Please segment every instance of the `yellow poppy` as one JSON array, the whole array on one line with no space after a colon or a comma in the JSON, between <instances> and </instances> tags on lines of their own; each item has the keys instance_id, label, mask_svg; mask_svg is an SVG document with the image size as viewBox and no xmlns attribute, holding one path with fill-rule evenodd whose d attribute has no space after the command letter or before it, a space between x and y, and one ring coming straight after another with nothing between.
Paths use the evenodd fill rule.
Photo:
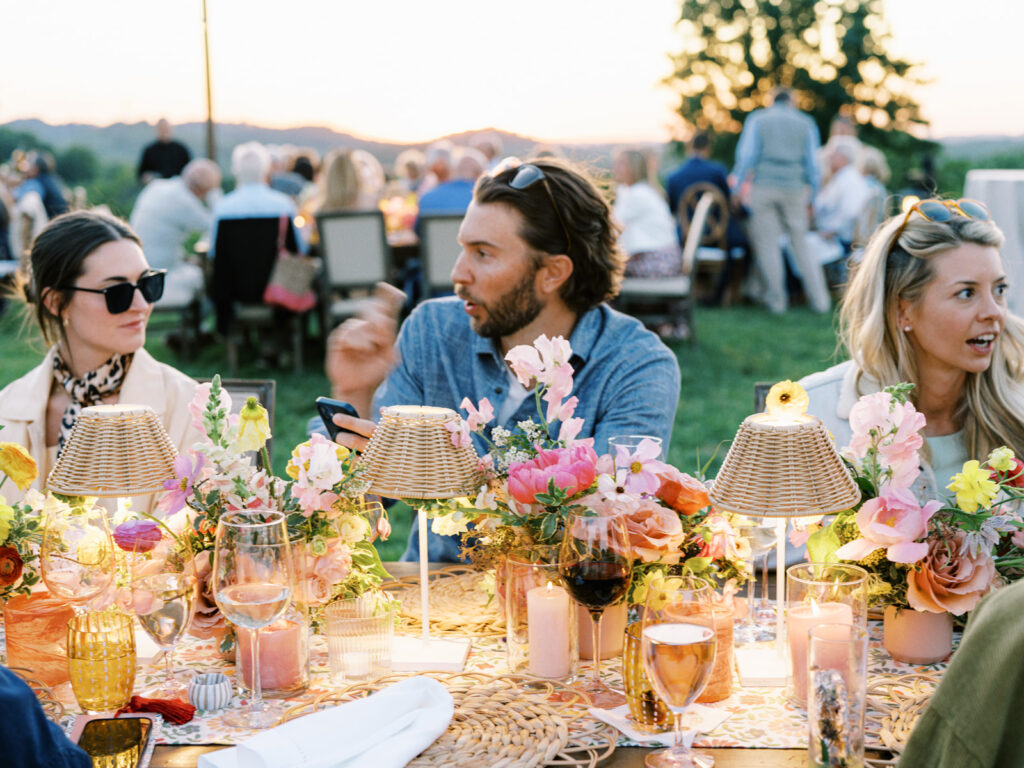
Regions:
<instances>
[{"instance_id":1,"label":"yellow poppy","mask_svg":"<svg viewBox=\"0 0 1024 768\"><path fill-rule=\"evenodd\" d=\"M263 448L266 442L271 436L268 415L266 409L260 405L256 397L248 397L245 406L240 410L237 443L239 451L257 451Z\"/></svg>"},{"instance_id":2,"label":"yellow poppy","mask_svg":"<svg viewBox=\"0 0 1024 768\"><path fill-rule=\"evenodd\" d=\"M979 507L989 508L1000 490L998 484L991 479L990 471L981 467L977 460L970 460L965 463L961 472L954 475L951 483L946 487L955 493L957 504L961 510L970 514L975 513Z\"/></svg>"},{"instance_id":3,"label":"yellow poppy","mask_svg":"<svg viewBox=\"0 0 1024 768\"><path fill-rule=\"evenodd\" d=\"M0 471L9 477L21 491L26 491L38 476L38 469L35 461L25 448L18 444L10 442L0 442Z\"/></svg>"},{"instance_id":4,"label":"yellow poppy","mask_svg":"<svg viewBox=\"0 0 1024 768\"><path fill-rule=\"evenodd\" d=\"M805 413L809 404L809 397L801 385L790 380L786 380L777 383L771 387L766 399L766 411L770 416L783 417L801 415Z\"/></svg>"}]
</instances>

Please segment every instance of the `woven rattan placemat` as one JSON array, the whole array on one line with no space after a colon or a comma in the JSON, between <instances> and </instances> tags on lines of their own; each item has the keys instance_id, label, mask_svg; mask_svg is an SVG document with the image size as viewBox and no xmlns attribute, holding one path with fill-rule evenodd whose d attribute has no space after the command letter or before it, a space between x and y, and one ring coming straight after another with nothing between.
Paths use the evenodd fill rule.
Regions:
<instances>
[{"instance_id":1,"label":"woven rattan placemat","mask_svg":"<svg viewBox=\"0 0 1024 768\"><path fill-rule=\"evenodd\" d=\"M430 572L429 614L431 635L451 635L478 637L505 636L505 618L499 614L497 600L484 588L485 575L474 567L457 565ZM418 575L401 578L383 587L400 601L401 630L407 634L418 634L422 624Z\"/></svg>"},{"instance_id":2,"label":"woven rattan placemat","mask_svg":"<svg viewBox=\"0 0 1024 768\"><path fill-rule=\"evenodd\" d=\"M895 766L915 724L932 696L941 679L937 672L923 672L896 676L888 675L868 680L865 721L866 747L890 750L895 756L891 759L868 759L867 763L876 768Z\"/></svg>"},{"instance_id":3,"label":"woven rattan placemat","mask_svg":"<svg viewBox=\"0 0 1024 768\"><path fill-rule=\"evenodd\" d=\"M498 766L505 768L524 768L547 765L593 767L613 753L619 736L616 729L591 717L586 711L588 704L584 695L560 683L519 675L492 676L480 673L424 673L445 685L454 699L454 716L446 732L408 765L421 767L448 766L471 768ZM313 702L292 708L283 717L284 722L305 715L318 709L368 695L406 677L402 674L395 674L320 695Z\"/></svg>"}]
</instances>

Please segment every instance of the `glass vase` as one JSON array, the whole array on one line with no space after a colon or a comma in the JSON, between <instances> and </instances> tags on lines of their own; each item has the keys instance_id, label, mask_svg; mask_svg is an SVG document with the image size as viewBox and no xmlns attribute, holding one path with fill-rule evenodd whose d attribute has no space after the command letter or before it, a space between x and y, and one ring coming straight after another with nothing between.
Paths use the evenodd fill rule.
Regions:
<instances>
[{"instance_id":1,"label":"glass vase","mask_svg":"<svg viewBox=\"0 0 1024 768\"><path fill-rule=\"evenodd\" d=\"M6 640L7 666L27 670L29 676L53 687L69 681L67 649L67 637L68 623L74 615L74 611L70 605L44 591L12 597L4 604L3 611Z\"/></svg>"},{"instance_id":2,"label":"glass vase","mask_svg":"<svg viewBox=\"0 0 1024 768\"><path fill-rule=\"evenodd\" d=\"M260 630L259 655L260 678L263 696L267 698L287 698L298 694L308 689L310 677L310 627L308 610L302 605L293 602L280 619ZM236 626L237 643L236 664L238 670L240 687L252 689L251 646L253 631Z\"/></svg>"}]
</instances>

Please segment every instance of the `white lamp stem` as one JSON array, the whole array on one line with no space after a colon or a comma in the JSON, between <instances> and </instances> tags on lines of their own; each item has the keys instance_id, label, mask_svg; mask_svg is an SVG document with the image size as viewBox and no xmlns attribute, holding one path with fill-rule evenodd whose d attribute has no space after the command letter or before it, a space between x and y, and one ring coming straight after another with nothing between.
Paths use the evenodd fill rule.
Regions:
<instances>
[{"instance_id":1,"label":"white lamp stem","mask_svg":"<svg viewBox=\"0 0 1024 768\"><path fill-rule=\"evenodd\" d=\"M786 531L788 522L786 517L779 517L776 522L777 527L776 532L777 539L776 544L776 648L780 658L785 658L786 639L783 633L784 629L785 596L786 546Z\"/></svg>"},{"instance_id":2,"label":"white lamp stem","mask_svg":"<svg viewBox=\"0 0 1024 768\"><path fill-rule=\"evenodd\" d=\"M421 507L418 511L418 526L420 585L422 628L422 639L425 641L429 640L429 601L428 578L428 556L427 517L425 509Z\"/></svg>"}]
</instances>

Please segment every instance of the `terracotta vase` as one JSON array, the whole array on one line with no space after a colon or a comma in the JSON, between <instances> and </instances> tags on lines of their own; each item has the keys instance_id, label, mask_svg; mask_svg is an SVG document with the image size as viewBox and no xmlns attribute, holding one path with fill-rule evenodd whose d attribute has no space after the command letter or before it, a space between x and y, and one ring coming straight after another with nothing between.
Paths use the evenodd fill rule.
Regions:
<instances>
[{"instance_id":1,"label":"terracotta vase","mask_svg":"<svg viewBox=\"0 0 1024 768\"><path fill-rule=\"evenodd\" d=\"M727 698L731 692L733 680L733 644L734 620L738 616L736 603L731 599L726 599L717 594L715 606L714 628L716 636L716 653L711 675L704 689L696 701L700 703L708 703L720 701Z\"/></svg>"},{"instance_id":2,"label":"terracotta vase","mask_svg":"<svg viewBox=\"0 0 1024 768\"><path fill-rule=\"evenodd\" d=\"M952 651L953 619L950 613L921 612L906 608L900 609L893 606L887 606L884 615L884 629L883 646L894 660L915 664L932 664L947 658Z\"/></svg>"},{"instance_id":3,"label":"terracotta vase","mask_svg":"<svg viewBox=\"0 0 1024 768\"><path fill-rule=\"evenodd\" d=\"M68 659L66 654L68 622L75 615L72 607L44 591L12 597L3 607L7 653L7 666L29 669L31 676L52 687L69 681Z\"/></svg>"},{"instance_id":4,"label":"terracotta vase","mask_svg":"<svg viewBox=\"0 0 1024 768\"><path fill-rule=\"evenodd\" d=\"M628 606L624 601L605 609L600 624L600 640L601 660L619 656L623 650L624 633L628 622L627 618ZM579 637L579 659L593 659L593 654L593 624L588 610L581 605L577 605L577 617Z\"/></svg>"}]
</instances>

